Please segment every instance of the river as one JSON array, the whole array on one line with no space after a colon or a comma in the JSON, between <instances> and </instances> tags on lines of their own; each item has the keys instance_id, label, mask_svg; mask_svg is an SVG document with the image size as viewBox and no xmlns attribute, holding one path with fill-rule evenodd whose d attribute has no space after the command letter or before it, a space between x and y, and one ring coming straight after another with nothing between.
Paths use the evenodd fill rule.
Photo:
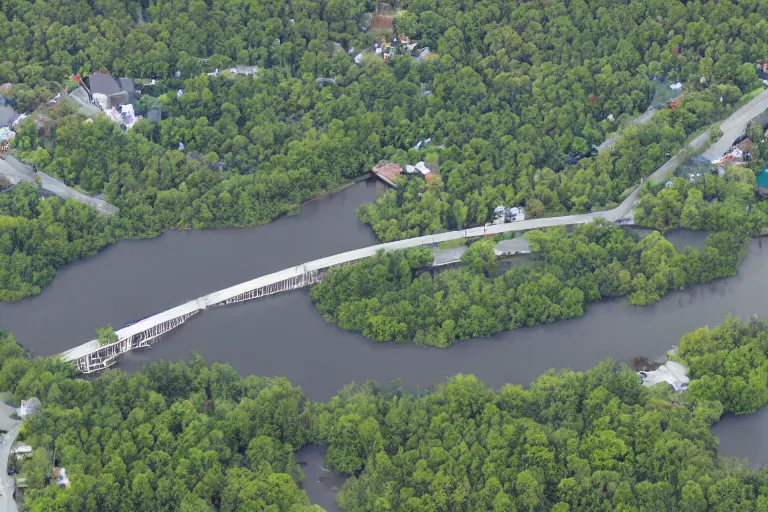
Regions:
<instances>
[{"instance_id":1,"label":"river","mask_svg":"<svg viewBox=\"0 0 768 512\"><path fill-rule=\"evenodd\" d=\"M151 360L185 358L193 349L210 361L229 362L241 374L286 376L313 400L326 400L345 384L373 379L384 382L399 378L409 388L427 388L455 373L472 373L496 388L508 382L525 385L550 368L586 369L608 357L625 361L635 355L654 356L677 344L681 335L702 326L719 324L729 312L744 318L754 313L768 315L765 292L768 287L768 244L755 239L738 276L669 295L649 307L631 307L624 298L590 305L582 318L461 342L446 350L405 344L377 344L325 322L310 302L307 290L205 311L149 349L125 356L119 366L131 372ZM94 338L95 328L111 322L115 328L213 291L309 260L377 243L371 231L354 218L354 208L375 198L376 184L365 182L304 205L300 213L257 228L168 232L152 240L122 241L93 257L66 266L40 295L15 304L0 304L0 323L36 355L52 355ZM749 418L727 419L714 430L723 440L723 455L750 456L752 464L768 464L768 453L753 450L763 440L768 413L763 411ZM694 244L701 238L682 231L672 236L673 241Z\"/></svg>"}]
</instances>

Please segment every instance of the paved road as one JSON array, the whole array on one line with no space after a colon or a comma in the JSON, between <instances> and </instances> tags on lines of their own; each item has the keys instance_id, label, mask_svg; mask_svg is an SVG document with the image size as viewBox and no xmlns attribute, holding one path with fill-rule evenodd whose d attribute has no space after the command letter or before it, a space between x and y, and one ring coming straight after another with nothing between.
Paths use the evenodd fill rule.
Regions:
<instances>
[{"instance_id":1,"label":"paved road","mask_svg":"<svg viewBox=\"0 0 768 512\"><path fill-rule=\"evenodd\" d=\"M42 187L45 192L60 197L73 200L94 207L101 213L107 215L116 215L120 209L102 200L94 198L72 188L41 171L37 171L41 178ZM13 184L17 184L23 180L32 184L36 184L35 175L34 171L27 165L17 160L11 155L6 155L4 159L0 159L0 176L4 176Z\"/></svg>"},{"instance_id":2,"label":"paved road","mask_svg":"<svg viewBox=\"0 0 768 512\"><path fill-rule=\"evenodd\" d=\"M7 475L7 462L10 451L18 435L23 423L21 420L12 420L9 415L17 410L0 402L0 430L4 430L8 433L0 436L0 512L17 512L17 504L13 498L14 480L13 476Z\"/></svg>"},{"instance_id":3,"label":"paved road","mask_svg":"<svg viewBox=\"0 0 768 512\"><path fill-rule=\"evenodd\" d=\"M631 119L628 123L626 127L641 125L651 120L657 109L651 106L641 115ZM619 138L623 129L622 129L597 147L598 153L604 151L614 145Z\"/></svg>"},{"instance_id":4,"label":"paved road","mask_svg":"<svg viewBox=\"0 0 768 512\"><path fill-rule=\"evenodd\" d=\"M720 128L723 134L721 138L706 150L702 155L709 160L714 160L720 157L732 146L733 142L744 134L749 121L760 114L768 108L768 90L765 90L742 107L735 112L728 118L720 124Z\"/></svg>"}]
</instances>

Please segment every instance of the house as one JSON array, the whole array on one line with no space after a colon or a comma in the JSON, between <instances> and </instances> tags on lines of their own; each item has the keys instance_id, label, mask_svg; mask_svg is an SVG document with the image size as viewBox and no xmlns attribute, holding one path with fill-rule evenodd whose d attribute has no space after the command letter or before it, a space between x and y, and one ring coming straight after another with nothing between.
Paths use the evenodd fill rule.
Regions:
<instances>
[{"instance_id":1,"label":"house","mask_svg":"<svg viewBox=\"0 0 768 512\"><path fill-rule=\"evenodd\" d=\"M128 78L124 78L116 79L105 71L95 73L89 76L89 87L94 100L103 110L119 107L119 105L132 103L135 92L135 86L132 80Z\"/></svg>"},{"instance_id":2,"label":"house","mask_svg":"<svg viewBox=\"0 0 768 512\"><path fill-rule=\"evenodd\" d=\"M402 169L398 164L392 163L379 163L371 170L374 174L387 184L396 188L397 186L395 182L396 178L401 175Z\"/></svg>"},{"instance_id":3,"label":"house","mask_svg":"<svg viewBox=\"0 0 768 512\"><path fill-rule=\"evenodd\" d=\"M122 90L128 93L130 103L134 103L136 96L136 89L135 84L133 80L129 78L118 78L117 81L118 84Z\"/></svg>"},{"instance_id":4,"label":"house","mask_svg":"<svg viewBox=\"0 0 768 512\"><path fill-rule=\"evenodd\" d=\"M531 251L529 244L524 238L516 238L508 240L504 240L498 243L494 248L494 254L497 256L507 256L519 254L529 254Z\"/></svg>"},{"instance_id":5,"label":"house","mask_svg":"<svg viewBox=\"0 0 768 512\"><path fill-rule=\"evenodd\" d=\"M236 66L229 69L230 73L241 76L253 76L257 74L258 70L258 66Z\"/></svg>"}]
</instances>

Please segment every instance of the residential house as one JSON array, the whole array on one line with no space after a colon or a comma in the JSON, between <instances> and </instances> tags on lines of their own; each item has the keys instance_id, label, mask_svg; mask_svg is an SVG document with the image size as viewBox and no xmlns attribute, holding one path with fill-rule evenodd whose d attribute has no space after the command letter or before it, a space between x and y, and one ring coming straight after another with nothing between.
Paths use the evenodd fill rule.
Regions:
<instances>
[{"instance_id":1,"label":"residential house","mask_svg":"<svg viewBox=\"0 0 768 512\"><path fill-rule=\"evenodd\" d=\"M230 73L241 76L253 76L257 74L258 70L258 66L236 66L229 69Z\"/></svg>"},{"instance_id":2,"label":"residential house","mask_svg":"<svg viewBox=\"0 0 768 512\"><path fill-rule=\"evenodd\" d=\"M397 187L395 181L398 176L400 176L402 169L398 164L385 162L376 165L371 171L384 182L393 187Z\"/></svg>"},{"instance_id":3,"label":"residential house","mask_svg":"<svg viewBox=\"0 0 768 512\"><path fill-rule=\"evenodd\" d=\"M90 75L89 80L89 87L94 100L103 110L108 110L124 104L132 103L135 92L135 86L132 80L128 78L124 78L116 79L106 72L100 72Z\"/></svg>"}]
</instances>

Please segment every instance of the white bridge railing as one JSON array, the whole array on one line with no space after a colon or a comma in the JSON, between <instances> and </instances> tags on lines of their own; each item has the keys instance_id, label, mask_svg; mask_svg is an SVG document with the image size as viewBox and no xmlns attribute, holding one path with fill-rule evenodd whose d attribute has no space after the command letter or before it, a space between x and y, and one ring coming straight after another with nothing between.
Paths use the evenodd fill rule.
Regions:
<instances>
[{"instance_id":1,"label":"white bridge railing","mask_svg":"<svg viewBox=\"0 0 768 512\"><path fill-rule=\"evenodd\" d=\"M61 354L62 359L66 361L74 361L78 370L83 373L93 373L113 365L121 354L140 348L149 347L162 336L185 322L194 315L212 306L232 304L260 298L309 286L324 280L328 269L309 269L303 266L273 274L205 296L172 309L149 317L116 331L118 341L102 346L96 339Z\"/></svg>"}]
</instances>

